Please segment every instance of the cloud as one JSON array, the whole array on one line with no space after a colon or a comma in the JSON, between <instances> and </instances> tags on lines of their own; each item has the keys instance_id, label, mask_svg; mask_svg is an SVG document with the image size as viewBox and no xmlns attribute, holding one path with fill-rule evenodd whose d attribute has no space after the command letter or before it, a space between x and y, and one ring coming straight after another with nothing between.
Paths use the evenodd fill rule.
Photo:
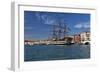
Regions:
<instances>
[{"instance_id":1,"label":"cloud","mask_svg":"<svg viewBox=\"0 0 100 73\"><path fill-rule=\"evenodd\" d=\"M89 23L88 25L84 25L84 28L90 28L90 27Z\"/></svg>"},{"instance_id":2,"label":"cloud","mask_svg":"<svg viewBox=\"0 0 100 73\"><path fill-rule=\"evenodd\" d=\"M90 22L89 21L87 22L82 22L75 25L74 28L80 29L84 28L82 29L90 28Z\"/></svg>"},{"instance_id":3,"label":"cloud","mask_svg":"<svg viewBox=\"0 0 100 73\"><path fill-rule=\"evenodd\" d=\"M77 24L73 27L78 28L82 28L82 24Z\"/></svg>"},{"instance_id":4,"label":"cloud","mask_svg":"<svg viewBox=\"0 0 100 73\"><path fill-rule=\"evenodd\" d=\"M42 15L41 17L44 24L53 25L54 25L55 21L56 22L54 18L51 17L46 15Z\"/></svg>"},{"instance_id":5,"label":"cloud","mask_svg":"<svg viewBox=\"0 0 100 73\"><path fill-rule=\"evenodd\" d=\"M40 19L41 21L41 15L38 13L35 14L39 21Z\"/></svg>"},{"instance_id":6,"label":"cloud","mask_svg":"<svg viewBox=\"0 0 100 73\"><path fill-rule=\"evenodd\" d=\"M44 14L36 13L36 16L41 23L50 25L54 25L54 24L56 21L54 18L48 15Z\"/></svg>"}]
</instances>

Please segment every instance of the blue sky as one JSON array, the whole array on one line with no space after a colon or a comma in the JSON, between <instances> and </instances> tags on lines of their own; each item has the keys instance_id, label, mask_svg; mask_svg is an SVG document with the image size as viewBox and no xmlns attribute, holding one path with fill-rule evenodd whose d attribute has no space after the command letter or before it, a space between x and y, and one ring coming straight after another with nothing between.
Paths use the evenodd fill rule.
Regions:
<instances>
[{"instance_id":1,"label":"blue sky","mask_svg":"<svg viewBox=\"0 0 100 73\"><path fill-rule=\"evenodd\" d=\"M24 11L24 38L28 40L34 40L34 39L38 40L43 39L47 39L47 38L52 36L52 32L53 26L54 25L60 22L61 23L67 25L67 27L71 28L70 29L70 31L66 34L68 35L72 35L77 34L81 32L88 31L90 31L90 14L76 13L64 13L58 12L60 13L56 12L42 12L36 11L38 12L34 11Z\"/></svg>"}]
</instances>

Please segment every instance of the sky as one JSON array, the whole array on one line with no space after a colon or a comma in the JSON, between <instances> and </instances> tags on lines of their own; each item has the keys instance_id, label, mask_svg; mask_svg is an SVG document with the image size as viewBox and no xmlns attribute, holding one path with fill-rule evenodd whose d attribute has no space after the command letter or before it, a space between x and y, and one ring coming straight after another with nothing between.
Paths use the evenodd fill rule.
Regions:
<instances>
[{"instance_id":1,"label":"sky","mask_svg":"<svg viewBox=\"0 0 100 73\"><path fill-rule=\"evenodd\" d=\"M73 35L81 33L81 32L90 31L90 14L78 13L69 13L53 12L47 12L31 11L24 11L24 36L25 40L41 40L49 38L47 37L52 37L53 25L60 23L65 25L70 29L66 35Z\"/></svg>"}]
</instances>

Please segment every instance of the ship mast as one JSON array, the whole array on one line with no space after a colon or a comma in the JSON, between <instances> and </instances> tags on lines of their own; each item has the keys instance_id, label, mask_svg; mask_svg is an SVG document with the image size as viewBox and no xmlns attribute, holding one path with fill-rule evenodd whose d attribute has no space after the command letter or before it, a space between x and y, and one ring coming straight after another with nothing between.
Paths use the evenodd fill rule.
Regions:
<instances>
[{"instance_id":1,"label":"ship mast","mask_svg":"<svg viewBox=\"0 0 100 73\"><path fill-rule=\"evenodd\" d=\"M67 28L65 24L61 24L60 21L58 24L54 25L53 26L53 39L57 41L58 41L65 37L68 29Z\"/></svg>"}]
</instances>

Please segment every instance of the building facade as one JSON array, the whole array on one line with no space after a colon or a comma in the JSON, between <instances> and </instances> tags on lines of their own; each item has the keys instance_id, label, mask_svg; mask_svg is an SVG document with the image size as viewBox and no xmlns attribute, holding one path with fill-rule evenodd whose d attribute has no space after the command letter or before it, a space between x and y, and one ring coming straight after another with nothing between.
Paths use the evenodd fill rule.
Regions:
<instances>
[{"instance_id":1,"label":"building facade","mask_svg":"<svg viewBox=\"0 0 100 73\"><path fill-rule=\"evenodd\" d=\"M81 43L84 43L82 44L86 43L90 43L90 32L84 32L80 34L81 38Z\"/></svg>"},{"instance_id":2,"label":"building facade","mask_svg":"<svg viewBox=\"0 0 100 73\"><path fill-rule=\"evenodd\" d=\"M74 43L80 43L81 41L81 39L80 34L76 34L75 36L74 34Z\"/></svg>"}]
</instances>

